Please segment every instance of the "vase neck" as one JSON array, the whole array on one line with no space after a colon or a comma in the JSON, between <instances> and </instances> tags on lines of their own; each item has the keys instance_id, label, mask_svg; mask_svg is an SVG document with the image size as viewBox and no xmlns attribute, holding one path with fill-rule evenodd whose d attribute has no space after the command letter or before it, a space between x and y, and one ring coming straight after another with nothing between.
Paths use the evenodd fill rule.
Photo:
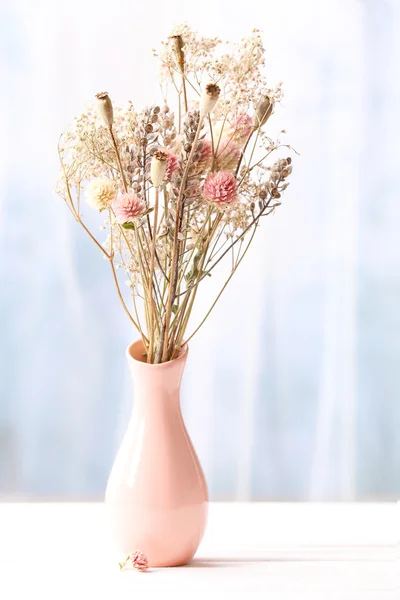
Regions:
<instances>
[{"instance_id":1,"label":"vase neck","mask_svg":"<svg viewBox=\"0 0 400 600\"><path fill-rule=\"evenodd\" d=\"M187 347L184 347L177 359L162 364L154 365L143 362L144 351L142 342L138 341L128 347L127 352L128 363L133 382L134 390L134 400L136 406L148 407L160 405L164 407L169 406L179 406L179 394L181 381L187 357Z\"/></svg>"}]
</instances>

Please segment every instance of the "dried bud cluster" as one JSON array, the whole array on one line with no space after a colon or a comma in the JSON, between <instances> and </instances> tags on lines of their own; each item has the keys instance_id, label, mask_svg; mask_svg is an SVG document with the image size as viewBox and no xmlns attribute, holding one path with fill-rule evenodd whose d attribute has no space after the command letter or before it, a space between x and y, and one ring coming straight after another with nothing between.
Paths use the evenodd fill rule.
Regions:
<instances>
[{"instance_id":1,"label":"dried bud cluster","mask_svg":"<svg viewBox=\"0 0 400 600\"><path fill-rule=\"evenodd\" d=\"M161 110L159 106L151 106L143 110L138 117L138 121L134 133L134 141L138 146L145 147L157 142L160 128L159 121L159 114Z\"/></svg>"},{"instance_id":2,"label":"dried bud cluster","mask_svg":"<svg viewBox=\"0 0 400 600\"><path fill-rule=\"evenodd\" d=\"M177 133L176 132L175 124L174 119L174 113L171 113L169 107L164 104L159 115L160 135L163 141L162 145L165 147L171 146L171 144L175 143Z\"/></svg>"},{"instance_id":3,"label":"dried bud cluster","mask_svg":"<svg viewBox=\"0 0 400 600\"><path fill-rule=\"evenodd\" d=\"M292 172L292 168L291 164L292 160L289 156L288 158L280 159L273 164L270 170L271 174L269 182L267 183L267 187L270 193L273 198L278 199L281 197L281 192L287 188L289 184L284 181Z\"/></svg>"},{"instance_id":4,"label":"dried bud cluster","mask_svg":"<svg viewBox=\"0 0 400 600\"><path fill-rule=\"evenodd\" d=\"M112 103L109 97L107 92L103 92L96 94L97 102L97 109L98 115L104 125L109 128L113 126L113 108Z\"/></svg>"},{"instance_id":5,"label":"dried bud cluster","mask_svg":"<svg viewBox=\"0 0 400 600\"><path fill-rule=\"evenodd\" d=\"M199 111L191 111L187 113L183 126L183 148L185 153L189 154L192 148L192 145L194 141L198 127L200 119L200 115ZM196 147L196 151L202 147L199 145L200 141ZM196 161L197 157L193 156L193 160Z\"/></svg>"}]
</instances>

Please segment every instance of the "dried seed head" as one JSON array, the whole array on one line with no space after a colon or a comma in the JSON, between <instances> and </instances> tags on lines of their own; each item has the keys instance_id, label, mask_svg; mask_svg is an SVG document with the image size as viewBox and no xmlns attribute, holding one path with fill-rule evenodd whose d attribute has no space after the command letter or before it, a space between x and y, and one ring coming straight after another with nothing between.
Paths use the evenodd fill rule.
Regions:
<instances>
[{"instance_id":1,"label":"dried seed head","mask_svg":"<svg viewBox=\"0 0 400 600\"><path fill-rule=\"evenodd\" d=\"M275 186L273 189L272 187L271 193L272 197L276 198L280 198L280 194L277 188Z\"/></svg>"},{"instance_id":2,"label":"dried seed head","mask_svg":"<svg viewBox=\"0 0 400 600\"><path fill-rule=\"evenodd\" d=\"M167 166L167 154L164 152L159 150L154 153L151 162L150 174L151 180L154 186L157 187L161 185L163 181L166 172Z\"/></svg>"},{"instance_id":3,"label":"dried seed head","mask_svg":"<svg viewBox=\"0 0 400 600\"><path fill-rule=\"evenodd\" d=\"M103 123L107 127L111 127L113 123L113 110L112 103L109 97L107 92L104 92L96 94L97 104L97 109L98 115Z\"/></svg>"},{"instance_id":4,"label":"dried seed head","mask_svg":"<svg viewBox=\"0 0 400 600\"><path fill-rule=\"evenodd\" d=\"M260 190L259 194L259 198L263 200L265 200L267 196L267 194L266 190L262 189L263 190Z\"/></svg>"},{"instance_id":5,"label":"dried seed head","mask_svg":"<svg viewBox=\"0 0 400 600\"><path fill-rule=\"evenodd\" d=\"M218 100L220 93L220 87L213 83L207 84L203 93L201 97L200 104L200 116L203 117L210 113L214 107Z\"/></svg>"},{"instance_id":6,"label":"dried seed head","mask_svg":"<svg viewBox=\"0 0 400 600\"><path fill-rule=\"evenodd\" d=\"M281 177L284 178L288 177L292 171L292 169L291 167L287 167L281 171Z\"/></svg>"},{"instance_id":7,"label":"dried seed head","mask_svg":"<svg viewBox=\"0 0 400 600\"><path fill-rule=\"evenodd\" d=\"M218 98L220 94L220 87L217 85L213 83L208 83L210 84L207 84L205 89L207 94L208 95L213 98Z\"/></svg>"},{"instance_id":8,"label":"dried seed head","mask_svg":"<svg viewBox=\"0 0 400 600\"><path fill-rule=\"evenodd\" d=\"M185 62L183 49L184 43L181 35L175 35L170 37L176 57L179 68L182 74L184 73Z\"/></svg>"},{"instance_id":9,"label":"dried seed head","mask_svg":"<svg viewBox=\"0 0 400 600\"><path fill-rule=\"evenodd\" d=\"M273 108L273 104L268 96L264 96L259 102L256 107L255 112L253 118L253 128L257 129L263 126L267 121L271 115Z\"/></svg>"},{"instance_id":10,"label":"dried seed head","mask_svg":"<svg viewBox=\"0 0 400 600\"><path fill-rule=\"evenodd\" d=\"M153 157L162 162L164 162L166 161L168 157L166 153L161 150L158 150L154 152Z\"/></svg>"}]
</instances>

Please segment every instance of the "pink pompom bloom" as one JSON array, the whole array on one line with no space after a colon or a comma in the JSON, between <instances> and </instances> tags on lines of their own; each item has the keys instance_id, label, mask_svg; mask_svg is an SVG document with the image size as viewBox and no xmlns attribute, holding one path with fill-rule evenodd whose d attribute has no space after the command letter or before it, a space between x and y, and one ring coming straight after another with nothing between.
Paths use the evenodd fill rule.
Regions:
<instances>
[{"instance_id":1,"label":"pink pompom bloom","mask_svg":"<svg viewBox=\"0 0 400 600\"><path fill-rule=\"evenodd\" d=\"M208 175L204 184L203 191L203 195L206 200L222 205L231 204L237 199L237 185L235 177L232 173L225 171L219 171L217 172L213 172Z\"/></svg>"},{"instance_id":2,"label":"pink pompom bloom","mask_svg":"<svg viewBox=\"0 0 400 600\"><path fill-rule=\"evenodd\" d=\"M161 151L167 155L167 163L166 170L164 178L164 181L170 181L173 175L179 168L179 160L177 155L170 150L165 148L161 148Z\"/></svg>"},{"instance_id":3,"label":"pink pompom bloom","mask_svg":"<svg viewBox=\"0 0 400 600\"><path fill-rule=\"evenodd\" d=\"M113 209L118 222L121 223L133 222L138 217L144 213L146 208L142 200L132 192L128 192L119 195L113 203Z\"/></svg>"},{"instance_id":4,"label":"pink pompom bloom","mask_svg":"<svg viewBox=\"0 0 400 600\"><path fill-rule=\"evenodd\" d=\"M149 566L147 557L143 553L139 551L135 551L128 555L128 556L122 563L118 563L121 571L127 567L134 568L142 572L147 571Z\"/></svg>"}]
</instances>

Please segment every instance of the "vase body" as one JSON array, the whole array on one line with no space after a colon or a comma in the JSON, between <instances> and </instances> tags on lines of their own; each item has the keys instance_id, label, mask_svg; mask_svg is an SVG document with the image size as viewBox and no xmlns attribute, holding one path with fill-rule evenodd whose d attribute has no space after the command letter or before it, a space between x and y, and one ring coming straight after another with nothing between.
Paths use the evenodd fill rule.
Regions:
<instances>
[{"instance_id":1,"label":"vase body","mask_svg":"<svg viewBox=\"0 0 400 600\"><path fill-rule=\"evenodd\" d=\"M106 505L112 533L117 551L122 558L137 549L147 556L150 566L157 567L176 566L188 563L195 553L203 535L207 519L208 493L203 472L182 418L179 395L181 380L188 350L186 345L175 360L157 365L147 364L144 360L144 346L140 340L127 348L127 357L134 388L134 403L132 415L108 481L106 493Z\"/></svg>"}]
</instances>

